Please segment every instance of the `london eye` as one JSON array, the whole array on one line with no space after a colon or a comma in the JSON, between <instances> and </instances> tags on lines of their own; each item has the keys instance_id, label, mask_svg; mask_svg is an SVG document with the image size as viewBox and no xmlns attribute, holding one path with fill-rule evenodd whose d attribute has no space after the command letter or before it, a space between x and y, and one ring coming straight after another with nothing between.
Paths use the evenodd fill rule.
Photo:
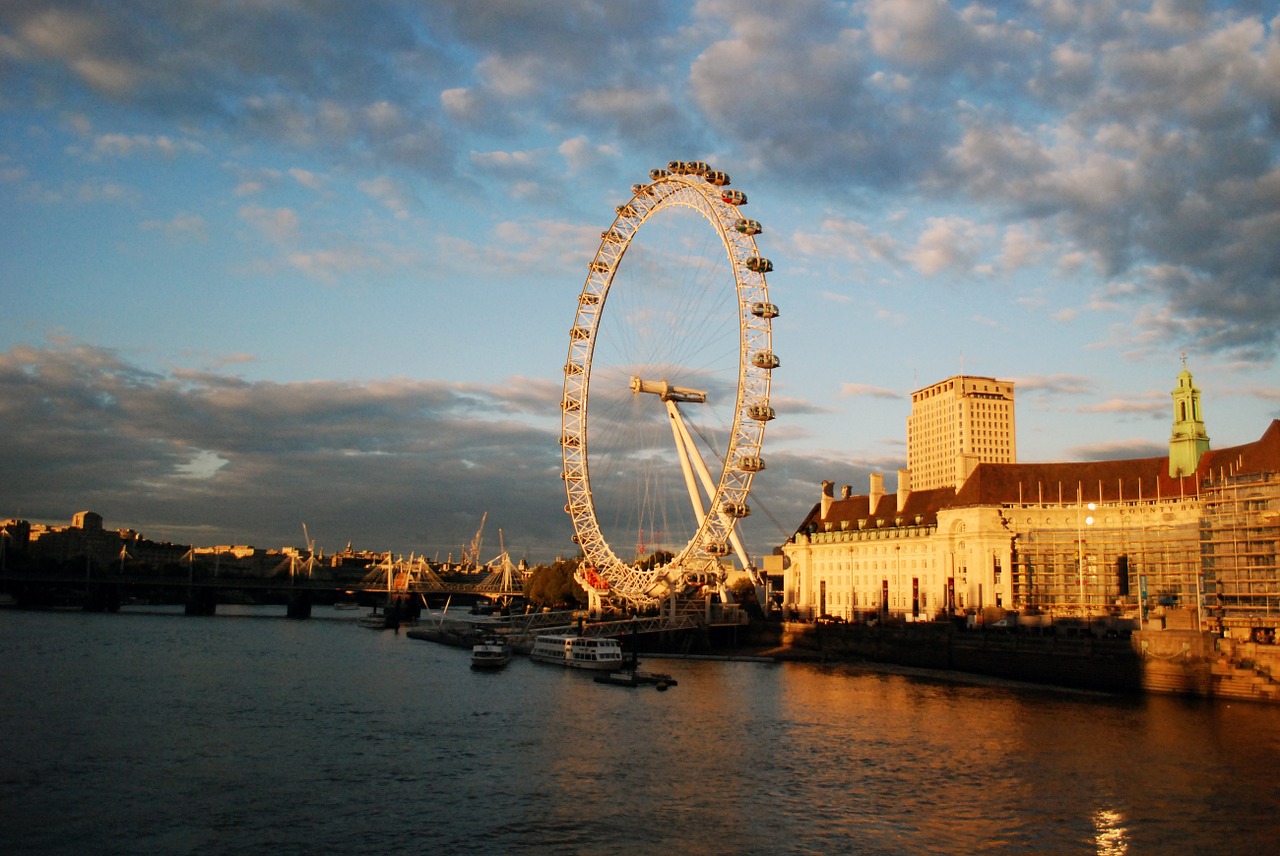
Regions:
<instances>
[{"instance_id":1,"label":"london eye","mask_svg":"<svg viewBox=\"0 0 1280 856\"><path fill-rule=\"evenodd\" d=\"M743 571L756 572L737 530L737 523L752 512L748 502L752 478L765 467L761 451L766 424L776 416L769 404L771 373L780 363L772 348L772 321L779 309L769 300L766 277L773 265L756 247L761 224L745 215L746 194L730 186L729 176L700 162L675 162L650 172L648 182L633 185L631 199L616 207L616 216L602 234L578 300L564 372L561 443L568 512L584 557L577 575L596 611L604 600L648 607L667 596L723 584L735 558Z\"/></svg>"}]
</instances>

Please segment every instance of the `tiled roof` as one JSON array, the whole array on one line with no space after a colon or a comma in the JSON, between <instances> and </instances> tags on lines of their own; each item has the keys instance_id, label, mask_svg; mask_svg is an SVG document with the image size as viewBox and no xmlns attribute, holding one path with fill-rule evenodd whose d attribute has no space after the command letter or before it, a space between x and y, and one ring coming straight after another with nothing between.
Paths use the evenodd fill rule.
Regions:
<instances>
[{"instance_id":1,"label":"tiled roof","mask_svg":"<svg viewBox=\"0 0 1280 856\"><path fill-rule=\"evenodd\" d=\"M826 518L821 515L822 502L815 504L796 531L800 532L830 524L835 528L848 519L847 529L856 529L860 519L884 519L889 526L900 516L906 525L913 525L918 515L924 525L936 523L938 511L946 508L1013 503L1075 503L1078 490L1084 501L1110 502L1195 495L1200 480L1251 472L1280 472L1280 419L1272 422L1258 441L1204 453L1195 475L1180 479L1168 477L1168 456L1112 461L1012 464L980 463L958 491L942 488L909 492L903 512L897 512L897 493L886 492L872 511L868 495L832 499Z\"/></svg>"}]
</instances>

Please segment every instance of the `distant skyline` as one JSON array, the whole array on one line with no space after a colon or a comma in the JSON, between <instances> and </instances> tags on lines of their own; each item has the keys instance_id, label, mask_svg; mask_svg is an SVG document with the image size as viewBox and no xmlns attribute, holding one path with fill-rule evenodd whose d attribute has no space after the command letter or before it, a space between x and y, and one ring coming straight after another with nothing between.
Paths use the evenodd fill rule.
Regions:
<instances>
[{"instance_id":1,"label":"distant skyline","mask_svg":"<svg viewBox=\"0 0 1280 856\"><path fill-rule=\"evenodd\" d=\"M865 493L868 474L903 468L910 392L960 372L1015 381L1018 460L1047 462L1165 455L1182 354L1200 389L1213 448L1254 441L1280 412L1280 19L1272 2L1073 0L955 3L927 0L752 2L484 2L249 3L12 1L0 9L0 516L63 524L84 508L159 541L301 546L303 522L318 545L457 557L486 514L485 547L542 562L575 551L558 470L561 376L576 299L602 230L651 167L700 159L728 172L765 228L758 244L773 261L775 409L745 531L752 553L768 554L815 503L824 478Z\"/></svg>"}]
</instances>

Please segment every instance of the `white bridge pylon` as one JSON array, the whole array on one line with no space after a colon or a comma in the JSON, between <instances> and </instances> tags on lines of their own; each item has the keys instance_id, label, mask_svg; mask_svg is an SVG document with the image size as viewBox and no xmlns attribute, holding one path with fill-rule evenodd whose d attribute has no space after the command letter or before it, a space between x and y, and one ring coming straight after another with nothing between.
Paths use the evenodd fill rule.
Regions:
<instances>
[{"instance_id":1,"label":"white bridge pylon","mask_svg":"<svg viewBox=\"0 0 1280 856\"><path fill-rule=\"evenodd\" d=\"M703 404L708 400L706 391L674 386L667 381L651 381L632 376L630 384L633 394L648 393L657 395L667 408L678 456L693 510L699 527L703 525L708 511L703 499L711 500L716 494L716 485L687 425L676 403ZM730 527L728 533L729 540L743 568L748 570L752 565L735 527ZM709 509L713 513L724 515L723 509Z\"/></svg>"}]
</instances>

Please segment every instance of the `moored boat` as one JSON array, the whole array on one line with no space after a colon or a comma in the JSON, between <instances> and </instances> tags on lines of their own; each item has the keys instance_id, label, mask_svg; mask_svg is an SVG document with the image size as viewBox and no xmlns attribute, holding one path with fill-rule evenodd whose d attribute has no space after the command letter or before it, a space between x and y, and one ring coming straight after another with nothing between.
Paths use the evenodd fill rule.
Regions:
<instances>
[{"instance_id":1,"label":"moored boat","mask_svg":"<svg viewBox=\"0 0 1280 856\"><path fill-rule=\"evenodd\" d=\"M549 634L536 637L530 656L532 660L572 668L607 671L615 670L621 667L623 662L623 653L618 639L588 637L572 634Z\"/></svg>"},{"instance_id":2,"label":"moored boat","mask_svg":"<svg viewBox=\"0 0 1280 856\"><path fill-rule=\"evenodd\" d=\"M472 646L471 661L471 668L477 670L494 670L504 668L512 659L512 649L505 641L495 637L487 637Z\"/></svg>"}]
</instances>

